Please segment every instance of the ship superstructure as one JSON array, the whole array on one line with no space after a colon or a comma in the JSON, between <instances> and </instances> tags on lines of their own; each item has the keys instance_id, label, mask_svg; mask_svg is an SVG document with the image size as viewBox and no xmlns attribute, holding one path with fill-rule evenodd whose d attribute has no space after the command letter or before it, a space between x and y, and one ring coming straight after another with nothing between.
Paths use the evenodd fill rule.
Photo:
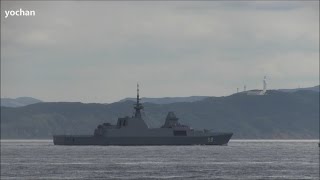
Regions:
<instances>
[{"instance_id":1,"label":"ship superstructure","mask_svg":"<svg viewBox=\"0 0 320 180\"><path fill-rule=\"evenodd\" d=\"M134 107L135 111L134 115L132 117L126 116L127 117L118 118L117 124L113 125L109 123L104 123L96 127L93 135L84 135L80 136L66 135L54 135L53 140L55 145L226 145L229 141L233 134L232 133L218 132L214 132L207 130L195 130L188 126L179 123L178 119L173 112L169 112L163 125L159 128L149 128L143 119L140 111L145 107L140 103L139 92L139 86L137 83L137 99Z\"/></svg>"}]
</instances>

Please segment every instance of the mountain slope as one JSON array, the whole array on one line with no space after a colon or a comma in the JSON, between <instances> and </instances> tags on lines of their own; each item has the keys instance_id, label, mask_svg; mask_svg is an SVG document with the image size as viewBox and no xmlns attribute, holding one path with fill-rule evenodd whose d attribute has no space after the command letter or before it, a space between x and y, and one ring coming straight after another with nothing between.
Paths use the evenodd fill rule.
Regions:
<instances>
[{"instance_id":1,"label":"mountain slope","mask_svg":"<svg viewBox=\"0 0 320 180\"><path fill-rule=\"evenodd\" d=\"M141 98L141 102L144 103L149 102L147 103L162 104L167 104L179 102L193 102L200 101L204 99L210 97L208 96L192 96L188 97L172 97L154 98L149 98L145 97ZM120 102L127 101L134 101L137 99L135 98L126 98L122 100L120 100Z\"/></svg>"},{"instance_id":2,"label":"mountain slope","mask_svg":"<svg viewBox=\"0 0 320 180\"><path fill-rule=\"evenodd\" d=\"M212 129L216 131L229 131L234 132L234 138L319 138L319 93L308 91L301 91L290 93L275 91L268 91L268 95L262 96L248 96L244 94L236 94L224 97L207 98L201 101L191 102L182 102L167 104L162 104L144 103L145 109L145 120L149 127L160 127L163 123L168 111L174 111L179 118L181 123L186 124L198 129ZM132 115L133 111L133 101L125 101L109 104L57 103L40 103L17 108L1 107L1 134L2 138L51 138L52 134L92 134L95 127L99 124L105 122L115 123L118 117L122 117L126 115Z\"/></svg>"},{"instance_id":3,"label":"mountain slope","mask_svg":"<svg viewBox=\"0 0 320 180\"><path fill-rule=\"evenodd\" d=\"M317 86L304 88L289 89L279 89L278 91L286 92L290 92L305 91L309 91L320 92L320 85Z\"/></svg>"},{"instance_id":4,"label":"mountain slope","mask_svg":"<svg viewBox=\"0 0 320 180\"><path fill-rule=\"evenodd\" d=\"M10 98L1 98L1 106L8 107L19 107L28 105L38 103L43 101L34 98L28 97L20 97L18 98L14 98L16 99Z\"/></svg>"}]
</instances>

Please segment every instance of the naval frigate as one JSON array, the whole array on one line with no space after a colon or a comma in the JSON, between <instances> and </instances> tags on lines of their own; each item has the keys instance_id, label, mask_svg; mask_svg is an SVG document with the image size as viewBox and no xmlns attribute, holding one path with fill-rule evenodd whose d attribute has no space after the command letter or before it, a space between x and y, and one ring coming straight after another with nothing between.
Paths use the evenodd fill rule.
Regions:
<instances>
[{"instance_id":1,"label":"naval frigate","mask_svg":"<svg viewBox=\"0 0 320 180\"><path fill-rule=\"evenodd\" d=\"M141 145L227 145L233 134L228 132L214 132L210 130L196 130L186 125L180 124L177 117L175 116L174 112L168 112L167 116L163 125L159 128L149 128L142 117L141 110L145 107L140 103L139 92L139 86L137 83L137 99L134 107L135 111L134 115L131 117L118 118L117 124L113 125L109 123L105 123L98 125L94 131L93 135L53 135L53 141L54 145L124 145L128 146Z\"/></svg>"}]
</instances>

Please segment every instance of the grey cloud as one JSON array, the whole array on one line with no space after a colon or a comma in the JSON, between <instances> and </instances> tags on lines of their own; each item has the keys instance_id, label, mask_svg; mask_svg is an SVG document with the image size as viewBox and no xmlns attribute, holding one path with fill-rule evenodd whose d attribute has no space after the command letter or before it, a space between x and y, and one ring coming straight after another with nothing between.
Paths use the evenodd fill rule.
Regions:
<instances>
[{"instance_id":1,"label":"grey cloud","mask_svg":"<svg viewBox=\"0 0 320 180\"><path fill-rule=\"evenodd\" d=\"M32 18L15 17L1 21L2 75L2 91L5 96L33 96L44 100L89 101L109 102L131 95L136 81L142 82L146 96L225 95L234 91L235 87L247 83L248 87L257 88L262 77L266 74L272 79L273 86L291 87L295 84L313 85L319 81L318 74L319 24L319 9L314 7L314 3L290 2L189 2L185 3L175 2L64 2L19 2L2 2L2 9L23 7L37 9L37 16Z\"/></svg>"}]
</instances>

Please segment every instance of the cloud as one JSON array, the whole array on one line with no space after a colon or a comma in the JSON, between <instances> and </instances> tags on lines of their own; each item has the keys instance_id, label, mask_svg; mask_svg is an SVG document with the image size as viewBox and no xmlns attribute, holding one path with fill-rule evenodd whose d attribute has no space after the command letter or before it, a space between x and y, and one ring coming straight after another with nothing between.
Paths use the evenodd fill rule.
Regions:
<instances>
[{"instance_id":1,"label":"cloud","mask_svg":"<svg viewBox=\"0 0 320 180\"><path fill-rule=\"evenodd\" d=\"M226 95L232 93L236 88L247 84L248 88L259 88L264 75L268 76L274 88L280 87L310 86L319 83L319 61L319 2L175 2L79 2L75 1L57 2L22 2L2 2L1 10L21 8L36 10L36 17L10 17L1 21L1 85L2 94L9 97L24 96L31 96L50 101L60 101L110 102L133 95L136 81L142 82L144 96L151 96Z\"/></svg>"}]
</instances>

